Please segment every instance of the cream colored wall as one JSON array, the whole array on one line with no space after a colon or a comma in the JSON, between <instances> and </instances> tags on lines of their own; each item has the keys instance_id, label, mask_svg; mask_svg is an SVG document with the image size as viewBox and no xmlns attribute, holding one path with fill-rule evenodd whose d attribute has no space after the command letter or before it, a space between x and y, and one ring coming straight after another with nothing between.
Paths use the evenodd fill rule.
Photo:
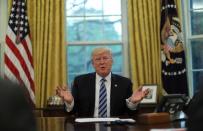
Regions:
<instances>
[{"instance_id":1,"label":"cream colored wall","mask_svg":"<svg viewBox=\"0 0 203 131\"><path fill-rule=\"evenodd\" d=\"M8 0L0 0L0 22L1 20L0 25L0 75L2 75L3 68L2 64L3 66L3 52L4 52L3 48L5 41L6 29L7 31L8 16L7 1Z\"/></svg>"}]
</instances>

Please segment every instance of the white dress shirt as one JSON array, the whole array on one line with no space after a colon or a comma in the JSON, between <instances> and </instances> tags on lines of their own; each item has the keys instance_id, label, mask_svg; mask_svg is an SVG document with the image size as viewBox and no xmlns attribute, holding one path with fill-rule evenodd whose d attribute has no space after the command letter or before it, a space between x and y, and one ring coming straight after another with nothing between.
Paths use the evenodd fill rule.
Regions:
<instances>
[{"instance_id":1,"label":"white dress shirt","mask_svg":"<svg viewBox=\"0 0 203 131\"><path fill-rule=\"evenodd\" d=\"M97 74L96 75L96 81L95 85L96 83L95 88L96 86L95 93L95 104L94 113L94 117L98 117L99 101L99 93L101 82L99 81L103 78ZM107 93L107 117L110 117L110 101L111 85L111 73L109 73L109 75L105 77L105 85Z\"/></svg>"}]
</instances>

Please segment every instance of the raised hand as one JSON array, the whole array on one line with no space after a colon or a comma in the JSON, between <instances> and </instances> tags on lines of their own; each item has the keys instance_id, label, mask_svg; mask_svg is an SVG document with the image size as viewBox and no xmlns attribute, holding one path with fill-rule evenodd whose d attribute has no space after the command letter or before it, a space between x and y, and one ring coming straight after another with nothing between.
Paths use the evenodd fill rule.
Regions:
<instances>
[{"instance_id":1,"label":"raised hand","mask_svg":"<svg viewBox=\"0 0 203 131\"><path fill-rule=\"evenodd\" d=\"M149 90L148 89L144 90L142 90L142 87L139 87L138 90L135 90L130 98L130 101L133 103L137 103L141 101L144 97L146 97L149 92Z\"/></svg>"},{"instance_id":2,"label":"raised hand","mask_svg":"<svg viewBox=\"0 0 203 131\"><path fill-rule=\"evenodd\" d=\"M66 89L68 88L65 86L66 87L57 86L56 93L59 97L60 97L65 101L70 104L71 104L72 100L73 102L73 97L70 91Z\"/></svg>"}]
</instances>

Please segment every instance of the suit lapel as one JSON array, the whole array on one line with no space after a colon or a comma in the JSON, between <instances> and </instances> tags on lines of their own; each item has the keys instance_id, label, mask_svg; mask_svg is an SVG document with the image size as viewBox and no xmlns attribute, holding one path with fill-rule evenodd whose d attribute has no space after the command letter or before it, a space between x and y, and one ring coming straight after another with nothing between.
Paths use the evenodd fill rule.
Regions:
<instances>
[{"instance_id":1,"label":"suit lapel","mask_svg":"<svg viewBox=\"0 0 203 131\"><path fill-rule=\"evenodd\" d=\"M93 117L94 113L95 103L95 84L96 74L94 73L90 75L90 79L88 87L90 88L88 88L89 90L88 89L89 93L88 92L89 96L90 108L90 111Z\"/></svg>"},{"instance_id":2,"label":"suit lapel","mask_svg":"<svg viewBox=\"0 0 203 131\"><path fill-rule=\"evenodd\" d=\"M114 106L116 101L115 95L116 91L116 88L115 88L117 84L115 75L112 74L111 77L111 91L110 104L110 114L111 116L113 111L114 112L113 104Z\"/></svg>"}]
</instances>

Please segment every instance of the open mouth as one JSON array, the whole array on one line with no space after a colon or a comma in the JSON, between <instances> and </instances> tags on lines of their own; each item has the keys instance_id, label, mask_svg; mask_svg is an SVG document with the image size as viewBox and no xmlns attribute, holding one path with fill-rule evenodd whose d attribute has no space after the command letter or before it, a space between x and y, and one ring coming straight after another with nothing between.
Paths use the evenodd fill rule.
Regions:
<instances>
[{"instance_id":1,"label":"open mouth","mask_svg":"<svg viewBox=\"0 0 203 131\"><path fill-rule=\"evenodd\" d=\"M107 68L105 67L99 67L103 70Z\"/></svg>"}]
</instances>

